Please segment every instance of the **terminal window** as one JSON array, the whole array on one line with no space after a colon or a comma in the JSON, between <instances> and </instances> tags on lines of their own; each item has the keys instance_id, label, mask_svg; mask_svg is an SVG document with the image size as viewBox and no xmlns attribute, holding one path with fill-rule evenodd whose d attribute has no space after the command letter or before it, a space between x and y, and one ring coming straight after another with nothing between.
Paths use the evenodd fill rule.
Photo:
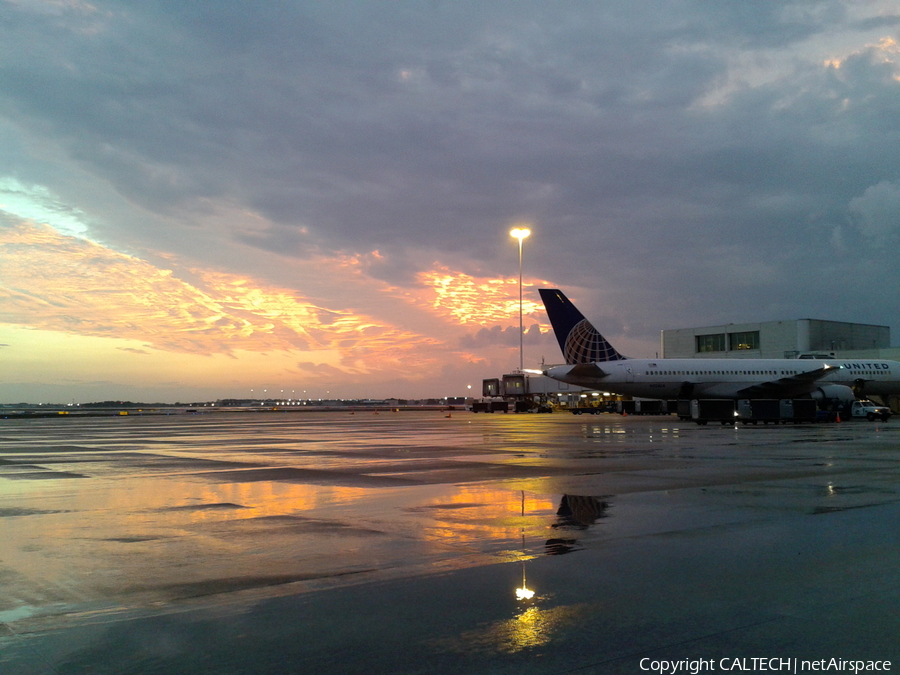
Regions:
<instances>
[{"instance_id":1,"label":"terminal window","mask_svg":"<svg viewBox=\"0 0 900 675\"><path fill-rule=\"evenodd\" d=\"M707 352L721 352L725 351L725 334L720 334L700 335L696 336L696 351L700 353Z\"/></svg>"},{"instance_id":2,"label":"terminal window","mask_svg":"<svg viewBox=\"0 0 900 675\"><path fill-rule=\"evenodd\" d=\"M737 350L759 350L759 331L748 331L729 334L729 349L734 351Z\"/></svg>"}]
</instances>

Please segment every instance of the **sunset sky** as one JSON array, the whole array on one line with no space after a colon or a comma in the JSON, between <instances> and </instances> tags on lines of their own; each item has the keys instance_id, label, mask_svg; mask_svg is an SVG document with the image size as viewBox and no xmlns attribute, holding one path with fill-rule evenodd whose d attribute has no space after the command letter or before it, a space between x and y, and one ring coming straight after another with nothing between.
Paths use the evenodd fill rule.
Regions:
<instances>
[{"instance_id":1,"label":"sunset sky","mask_svg":"<svg viewBox=\"0 0 900 675\"><path fill-rule=\"evenodd\" d=\"M533 231L524 248L525 367L561 360L535 289L560 286L623 354L654 356L662 329L745 321L814 318L890 325L896 345L900 328L900 11L895 1L635 1L403 2L0 0L0 403L121 399L170 402L289 393L306 398L458 396L480 391L480 382L518 367L518 247L508 230L524 223Z\"/></svg>"}]
</instances>

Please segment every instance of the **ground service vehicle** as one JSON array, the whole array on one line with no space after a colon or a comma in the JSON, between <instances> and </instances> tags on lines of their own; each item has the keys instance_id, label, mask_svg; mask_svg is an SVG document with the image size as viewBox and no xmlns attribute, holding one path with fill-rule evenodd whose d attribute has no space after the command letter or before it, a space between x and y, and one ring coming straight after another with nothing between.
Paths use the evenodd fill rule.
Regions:
<instances>
[{"instance_id":1,"label":"ground service vehicle","mask_svg":"<svg viewBox=\"0 0 900 675\"><path fill-rule=\"evenodd\" d=\"M865 418L871 421L879 418L886 422L891 416L891 410L884 406L880 406L869 400L864 399L854 401L851 405L850 413L852 418Z\"/></svg>"}]
</instances>

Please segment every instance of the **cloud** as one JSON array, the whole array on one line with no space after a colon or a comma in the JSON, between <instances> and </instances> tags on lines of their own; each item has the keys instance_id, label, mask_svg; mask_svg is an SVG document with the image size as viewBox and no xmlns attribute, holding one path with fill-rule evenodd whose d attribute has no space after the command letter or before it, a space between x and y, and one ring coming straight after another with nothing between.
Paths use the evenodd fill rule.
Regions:
<instances>
[{"instance_id":1,"label":"cloud","mask_svg":"<svg viewBox=\"0 0 900 675\"><path fill-rule=\"evenodd\" d=\"M337 377L343 375L342 371L334 367L327 364L308 362L297 363L297 368L302 372L312 374L325 378L332 377Z\"/></svg>"},{"instance_id":2,"label":"cloud","mask_svg":"<svg viewBox=\"0 0 900 675\"><path fill-rule=\"evenodd\" d=\"M849 208L853 220L861 234L873 244L878 246L895 245L900 231L900 183L883 181L875 185L867 188L861 197L854 198L850 203Z\"/></svg>"},{"instance_id":3,"label":"cloud","mask_svg":"<svg viewBox=\"0 0 900 675\"><path fill-rule=\"evenodd\" d=\"M439 314L450 318L456 323L463 325L473 323L482 325L518 316L519 308L518 297L518 281L514 279L477 278L464 274L456 274L445 268L419 273L418 278L419 282L433 290L434 299L431 304ZM542 312L542 305L530 299L523 300L522 309L524 315L532 315ZM529 282L528 287L534 286L534 282Z\"/></svg>"},{"instance_id":4,"label":"cloud","mask_svg":"<svg viewBox=\"0 0 900 675\"><path fill-rule=\"evenodd\" d=\"M11 177L0 178L0 209L10 214L44 223L51 223L54 229L64 234L83 238L88 232L89 228L86 215L78 209L66 204L44 186L24 184Z\"/></svg>"},{"instance_id":5,"label":"cloud","mask_svg":"<svg viewBox=\"0 0 900 675\"><path fill-rule=\"evenodd\" d=\"M169 270L83 239L62 235L50 227L0 214L0 296L3 300L0 324L61 335L109 340L109 348L121 354L153 357L144 364L134 362L129 368L161 373L156 363L161 354L179 354L193 359L189 371L197 370L199 360L222 355L238 362L226 369L246 375L271 353L271 366L264 365L258 372L281 371L279 378L325 379L334 389L369 377L384 380L389 374L408 373L408 383L434 378L447 358L466 363L478 359L455 346L454 326L467 323L456 319L470 300L426 286L412 292L375 284L361 273L358 261L351 258L317 259L317 270L349 285L382 295L382 305L398 302L406 309L404 322L395 323L345 309L323 306L304 297L299 290L276 287L251 278L221 271L173 265ZM442 267L427 279L442 278L441 290L481 283L497 289L509 289L506 280L477 280ZM509 304L498 290L479 312L478 321L512 320ZM418 322L432 327L444 323L448 333L430 335L403 327L416 314L424 315ZM284 364L286 358L298 364L293 371ZM210 361L208 369L220 368Z\"/></svg>"},{"instance_id":6,"label":"cloud","mask_svg":"<svg viewBox=\"0 0 900 675\"><path fill-rule=\"evenodd\" d=\"M142 354L147 355L151 353L148 350L128 347L122 347L118 348L125 352L133 354Z\"/></svg>"},{"instance_id":7,"label":"cloud","mask_svg":"<svg viewBox=\"0 0 900 675\"><path fill-rule=\"evenodd\" d=\"M459 344L462 349L476 351L488 347L500 345L510 347L519 347L519 333L518 326L509 326L504 328L500 326L495 326L491 328L482 328L473 335L465 335L460 338ZM534 324L525 328L523 335L523 343L530 346L535 345L550 345L551 341L546 339L547 333L541 331L540 325Z\"/></svg>"},{"instance_id":8,"label":"cloud","mask_svg":"<svg viewBox=\"0 0 900 675\"><path fill-rule=\"evenodd\" d=\"M342 350L348 363L372 356L398 344L399 351L414 351L424 345L438 344L434 339L395 328L372 318L340 310L328 310L303 299L294 291L263 286L239 275L205 270L192 270L198 283L189 283L175 276L170 269L159 269L145 261L113 251L92 242L60 235L50 228L8 218L0 233L3 250L3 261L0 284L4 305L0 321L86 335L140 339L163 350L228 354L236 350Z\"/></svg>"}]
</instances>

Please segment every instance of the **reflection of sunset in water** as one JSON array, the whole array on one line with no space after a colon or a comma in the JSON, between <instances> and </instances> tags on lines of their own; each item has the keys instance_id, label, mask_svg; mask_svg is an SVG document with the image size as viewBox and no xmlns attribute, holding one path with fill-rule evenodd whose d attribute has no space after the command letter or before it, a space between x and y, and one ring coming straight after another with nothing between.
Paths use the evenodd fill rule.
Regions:
<instances>
[{"instance_id":1,"label":"reflection of sunset in water","mask_svg":"<svg viewBox=\"0 0 900 675\"><path fill-rule=\"evenodd\" d=\"M543 554L558 517L559 495L548 493L545 472L552 469L531 455L498 451L498 447L517 447L521 425L497 427L485 446L483 430L466 423L448 429L442 412L385 416L375 422L324 413L134 417L130 419L86 419L7 426L0 448L0 521L4 536L3 567L5 584L0 613L25 605L39 607L60 603L115 603L132 606L247 591L281 593L347 583L400 570L430 573L512 561L519 577L522 563ZM509 600L541 608L521 615L517 629L522 635L542 633L553 615L544 615L538 599L515 601L513 583L505 591ZM522 587L539 595L547 589L523 583ZM496 434L508 429L510 439Z\"/></svg>"},{"instance_id":2,"label":"reflection of sunset in water","mask_svg":"<svg viewBox=\"0 0 900 675\"><path fill-rule=\"evenodd\" d=\"M469 653L515 653L547 645L559 631L574 624L589 613L590 607L585 604L568 606L560 606L544 609L537 606L530 606L521 610L513 617L490 624L482 628L463 632L456 636L435 641L435 646L446 651Z\"/></svg>"},{"instance_id":3,"label":"reflection of sunset in water","mask_svg":"<svg viewBox=\"0 0 900 675\"><path fill-rule=\"evenodd\" d=\"M236 518L253 518L267 516L288 515L324 507L349 503L362 498L367 493L367 489L338 486L315 486L262 481L246 483L228 483L211 486L204 486L200 497L201 503L232 502L248 506L232 515ZM191 513L192 522L200 522L210 519L211 512L197 509Z\"/></svg>"},{"instance_id":4,"label":"reflection of sunset in water","mask_svg":"<svg viewBox=\"0 0 900 675\"><path fill-rule=\"evenodd\" d=\"M25 586L44 589L26 598L7 597L7 602L34 604L77 600L70 593L71 579L80 579L78 597L153 597L161 593L175 597L184 594L219 592L240 589L244 577L252 587L344 576L396 564L446 564L462 544L474 554L497 555L506 550L514 560L525 554L517 548L524 521L554 512L554 499L528 494L523 521L519 492L475 485L432 485L384 488L308 484L274 480L216 483L216 471L198 475L186 473L127 478L128 489L117 487L123 478L99 479L101 463L93 462L93 477L39 481L39 500L0 495L0 512L23 516L4 519L4 563L44 582L21 580ZM532 525L542 536L547 527L547 517L538 517ZM478 563L478 557L454 562L456 568ZM59 470L74 473L77 464L60 463ZM12 481L14 486L26 486L25 481ZM228 471L229 479L242 473ZM177 585L171 578L177 569Z\"/></svg>"},{"instance_id":5,"label":"reflection of sunset in water","mask_svg":"<svg viewBox=\"0 0 900 675\"><path fill-rule=\"evenodd\" d=\"M523 528L537 527L542 534L547 523L533 520L537 516L551 516L557 508L553 497L525 492L525 518L522 517L522 501L520 491L498 489L494 486L487 487L462 485L451 495L429 505L435 522L426 529L425 536L430 540L466 543L479 540L518 540Z\"/></svg>"}]
</instances>

